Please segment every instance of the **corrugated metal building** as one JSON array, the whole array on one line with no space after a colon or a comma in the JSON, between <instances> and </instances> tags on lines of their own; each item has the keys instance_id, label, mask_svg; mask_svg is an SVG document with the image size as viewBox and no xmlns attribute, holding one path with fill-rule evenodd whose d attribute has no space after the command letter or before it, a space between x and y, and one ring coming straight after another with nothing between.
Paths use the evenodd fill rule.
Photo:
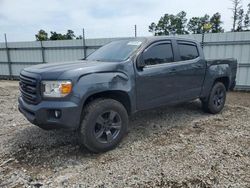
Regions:
<instances>
[{"instance_id":1,"label":"corrugated metal building","mask_svg":"<svg viewBox=\"0 0 250 188\"><path fill-rule=\"evenodd\" d=\"M121 38L109 38L105 39L86 39L85 44L83 40L50 41L38 42L12 42L7 44L7 49L5 43L0 43L0 76L7 76L9 75L18 76L22 68L36 64L43 63L49 63L61 61L67 61L80 59L89 54L101 46L109 42ZM205 34L204 51L206 59L227 58L236 58L239 64L237 76L237 89L243 89L250 90L250 32L242 32L238 33L229 33L209 34ZM198 34L199 35L181 35L178 37L187 38L191 38L201 42L203 36Z\"/></svg>"}]
</instances>

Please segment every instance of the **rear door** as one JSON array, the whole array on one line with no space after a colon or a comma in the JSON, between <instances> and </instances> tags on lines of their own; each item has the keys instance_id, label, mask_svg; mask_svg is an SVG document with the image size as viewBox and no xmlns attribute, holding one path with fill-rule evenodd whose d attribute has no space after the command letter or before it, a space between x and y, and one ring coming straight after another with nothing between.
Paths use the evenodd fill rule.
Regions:
<instances>
[{"instance_id":1,"label":"rear door","mask_svg":"<svg viewBox=\"0 0 250 188\"><path fill-rule=\"evenodd\" d=\"M206 68L206 63L204 59L203 54L199 46L198 47L196 43L185 41L179 40L175 42L178 50L178 57L177 64L176 68L178 73L179 79L178 85L180 93L179 96L181 99L188 100L194 99L199 97L201 92L205 74Z\"/></svg>"}]
</instances>

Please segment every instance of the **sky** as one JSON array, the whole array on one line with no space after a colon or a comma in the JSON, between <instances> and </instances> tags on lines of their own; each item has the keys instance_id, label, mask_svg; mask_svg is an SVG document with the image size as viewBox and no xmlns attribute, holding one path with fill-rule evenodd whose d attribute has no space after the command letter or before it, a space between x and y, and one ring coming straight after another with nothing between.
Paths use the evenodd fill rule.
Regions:
<instances>
[{"instance_id":1,"label":"sky","mask_svg":"<svg viewBox=\"0 0 250 188\"><path fill-rule=\"evenodd\" d=\"M157 22L164 13L175 14L183 10L187 12L187 17L190 18L194 16L202 16L206 14L212 15L219 11L222 15L223 26L226 30L230 30L232 26L232 13L230 9L232 5L231 0L132 0L58 0L0 0L0 42L4 42L4 33L7 34L8 41L35 41L35 35L41 28L48 32L53 31L64 33L69 29L74 30L76 35L82 34L82 28L85 28L85 32L86 38L128 37L134 36L134 25L137 24L137 32L138 36L149 36L153 34L148 32L148 26L153 22ZM250 0L242 0L245 9Z\"/></svg>"}]
</instances>

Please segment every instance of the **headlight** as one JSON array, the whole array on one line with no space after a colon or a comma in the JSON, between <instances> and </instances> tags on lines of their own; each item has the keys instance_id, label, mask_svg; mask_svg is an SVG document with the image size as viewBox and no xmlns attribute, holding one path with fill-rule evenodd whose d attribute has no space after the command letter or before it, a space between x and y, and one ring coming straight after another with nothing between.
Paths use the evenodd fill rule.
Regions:
<instances>
[{"instance_id":1,"label":"headlight","mask_svg":"<svg viewBox=\"0 0 250 188\"><path fill-rule=\"evenodd\" d=\"M69 81L42 81L43 92L43 96L46 97L51 97L58 98L67 96L72 90L72 83Z\"/></svg>"}]
</instances>

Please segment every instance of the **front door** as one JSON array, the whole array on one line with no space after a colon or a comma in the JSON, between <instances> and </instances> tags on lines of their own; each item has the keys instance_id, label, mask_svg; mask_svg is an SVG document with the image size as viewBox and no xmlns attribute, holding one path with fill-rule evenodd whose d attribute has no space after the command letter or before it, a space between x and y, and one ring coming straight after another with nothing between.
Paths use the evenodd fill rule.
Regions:
<instances>
[{"instance_id":1,"label":"front door","mask_svg":"<svg viewBox=\"0 0 250 188\"><path fill-rule=\"evenodd\" d=\"M141 110L155 107L165 103L168 100L175 100L178 87L175 83L176 83L177 79L177 75L175 70L175 66L173 66L174 58L173 48L171 41L162 41L154 43L145 49L142 55L142 59L145 63L145 67L141 70L138 70L136 80L137 102L137 109Z\"/></svg>"}]
</instances>

